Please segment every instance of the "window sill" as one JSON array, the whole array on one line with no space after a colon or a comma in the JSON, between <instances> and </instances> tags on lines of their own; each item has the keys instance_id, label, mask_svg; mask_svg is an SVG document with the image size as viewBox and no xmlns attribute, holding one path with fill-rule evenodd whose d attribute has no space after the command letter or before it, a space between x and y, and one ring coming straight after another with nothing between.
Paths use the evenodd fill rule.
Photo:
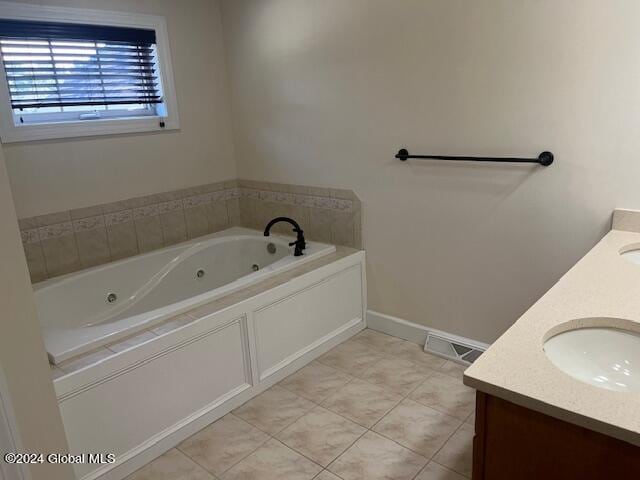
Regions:
<instances>
[{"instance_id":1,"label":"window sill","mask_svg":"<svg viewBox=\"0 0 640 480\"><path fill-rule=\"evenodd\" d=\"M169 118L162 119L166 126L160 127L161 117L154 116L123 119L107 119L66 122L12 126L3 130L1 139L2 143L9 143L68 138L136 133L165 131L179 129L179 121Z\"/></svg>"}]
</instances>

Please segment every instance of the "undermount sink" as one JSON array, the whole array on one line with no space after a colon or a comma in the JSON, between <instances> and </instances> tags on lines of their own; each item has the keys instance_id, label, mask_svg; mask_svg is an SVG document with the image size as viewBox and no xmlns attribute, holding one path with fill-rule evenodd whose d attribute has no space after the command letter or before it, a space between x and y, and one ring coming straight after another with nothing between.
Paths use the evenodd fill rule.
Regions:
<instances>
[{"instance_id":1,"label":"undermount sink","mask_svg":"<svg viewBox=\"0 0 640 480\"><path fill-rule=\"evenodd\" d=\"M572 377L589 384L605 389L623 392L640 392L640 333L620 329L603 327L593 327L570 330L556 335L545 342L544 349L547 356L555 366Z\"/></svg>"},{"instance_id":2,"label":"undermount sink","mask_svg":"<svg viewBox=\"0 0 640 480\"><path fill-rule=\"evenodd\" d=\"M620 254L623 258L632 263L640 265L640 249L636 248L632 248L634 249L627 250L623 250Z\"/></svg>"}]
</instances>

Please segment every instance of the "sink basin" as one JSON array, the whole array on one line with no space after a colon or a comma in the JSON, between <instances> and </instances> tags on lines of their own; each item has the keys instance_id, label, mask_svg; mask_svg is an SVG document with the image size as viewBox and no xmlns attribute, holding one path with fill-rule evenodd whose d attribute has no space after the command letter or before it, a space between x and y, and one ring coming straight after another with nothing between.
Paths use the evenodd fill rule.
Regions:
<instances>
[{"instance_id":1,"label":"sink basin","mask_svg":"<svg viewBox=\"0 0 640 480\"><path fill-rule=\"evenodd\" d=\"M623 258L632 263L640 265L640 249L635 248L633 249L621 252L620 254Z\"/></svg>"},{"instance_id":2,"label":"sink basin","mask_svg":"<svg viewBox=\"0 0 640 480\"><path fill-rule=\"evenodd\" d=\"M556 367L571 376L586 383L605 389L623 392L640 392L640 334L626 330L602 327L576 329L561 333L547 340L544 345L544 350L547 356Z\"/></svg>"}]
</instances>

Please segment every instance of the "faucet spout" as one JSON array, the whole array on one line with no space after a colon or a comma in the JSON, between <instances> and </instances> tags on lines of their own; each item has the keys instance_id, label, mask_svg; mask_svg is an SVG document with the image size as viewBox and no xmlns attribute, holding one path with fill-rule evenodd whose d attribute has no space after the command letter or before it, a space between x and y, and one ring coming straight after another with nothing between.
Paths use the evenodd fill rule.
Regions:
<instances>
[{"instance_id":1,"label":"faucet spout","mask_svg":"<svg viewBox=\"0 0 640 480\"><path fill-rule=\"evenodd\" d=\"M269 236L271 228L277 223L281 222L285 222L290 224L293 228L292 229L297 235L297 240L288 244L291 246L295 246L294 251L294 256L303 256L303 251L306 247L306 242L303 233L303 231L298 223L294 220L290 218L286 217L276 217L269 222L265 228L264 232L264 236Z\"/></svg>"}]
</instances>

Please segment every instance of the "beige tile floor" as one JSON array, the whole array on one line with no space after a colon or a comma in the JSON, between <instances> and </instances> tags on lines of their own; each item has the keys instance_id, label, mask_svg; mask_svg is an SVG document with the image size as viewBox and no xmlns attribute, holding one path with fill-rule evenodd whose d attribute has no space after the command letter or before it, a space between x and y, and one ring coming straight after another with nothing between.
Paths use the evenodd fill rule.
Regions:
<instances>
[{"instance_id":1,"label":"beige tile floor","mask_svg":"<svg viewBox=\"0 0 640 480\"><path fill-rule=\"evenodd\" d=\"M463 480L471 476L472 445L475 392L462 384L462 366L423 352L420 346L370 330L365 330L207 427L132 475L126 480Z\"/></svg>"}]
</instances>

